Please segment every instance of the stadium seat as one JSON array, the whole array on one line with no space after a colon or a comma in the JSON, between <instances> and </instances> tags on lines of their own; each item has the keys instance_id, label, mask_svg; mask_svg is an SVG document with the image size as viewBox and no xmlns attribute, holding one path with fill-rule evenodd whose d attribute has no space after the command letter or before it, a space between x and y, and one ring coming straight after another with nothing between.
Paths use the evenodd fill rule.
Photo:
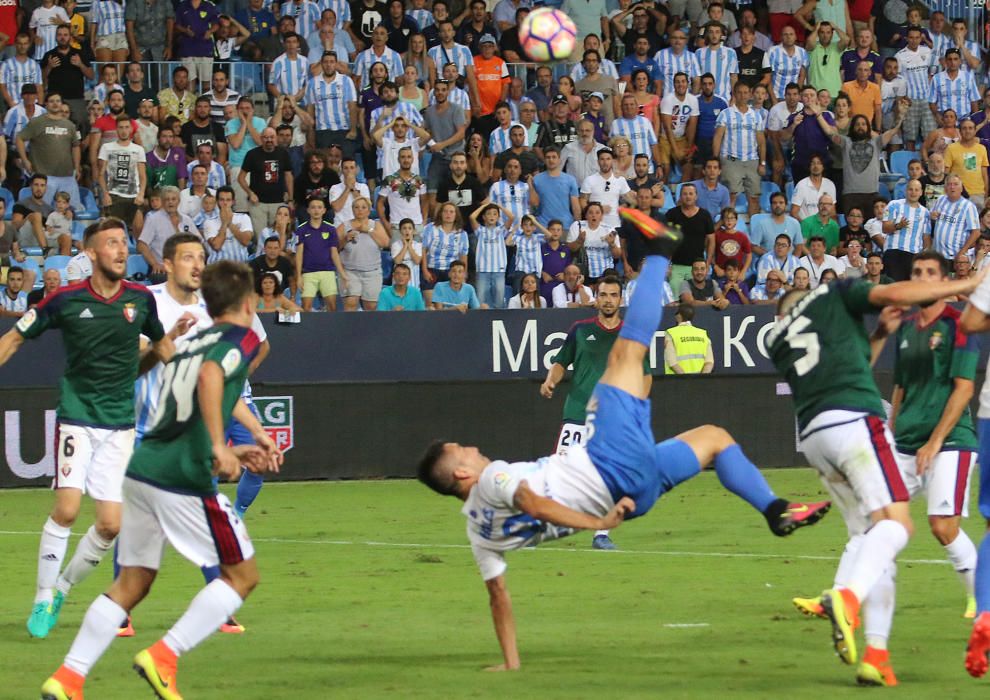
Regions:
<instances>
[{"instance_id":1,"label":"stadium seat","mask_svg":"<svg viewBox=\"0 0 990 700\"><path fill-rule=\"evenodd\" d=\"M0 187L0 197L5 201L5 213L4 220L10 220L13 212L14 200L13 194L7 189L3 187Z\"/></svg>"},{"instance_id":2,"label":"stadium seat","mask_svg":"<svg viewBox=\"0 0 990 700\"><path fill-rule=\"evenodd\" d=\"M660 209L661 213L665 213L673 208L676 204L676 197L671 191L669 187L665 185L664 188L664 205Z\"/></svg>"},{"instance_id":3,"label":"stadium seat","mask_svg":"<svg viewBox=\"0 0 990 700\"><path fill-rule=\"evenodd\" d=\"M761 187L760 206L762 211L767 212L771 212L770 199L771 195L780 191L779 186L773 182L765 180L761 182Z\"/></svg>"},{"instance_id":4,"label":"stadium seat","mask_svg":"<svg viewBox=\"0 0 990 700\"><path fill-rule=\"evenodd\" d=\"M84 210L76 213L79 219L96 219L100 217L100 211L93 193L87 188L80 187L79 189L81 202Z\"/></svg>"},{"instance_id":5,"label":"stadium seat","mask_svg":"<svg viewBox=\"0 0 990 700\"><path fill-rule=\"evenodd\" d=\"M26 260L18 264L23 270L33 272L35 275L34 289L41 288L43 285L43 274L42 267L35 258L28 256Z\"/></svg>"},{"instance_id":6,"label":"stadium seat","mask_svg":"<svg viewBox=\"0 0 990 700\"><path fill-rule=\"evenodd\" d=\"M31 195L31 187L22 187L19 191L17 197L17 202L28 197Z\"/></svg>"},{"instance_id":7,"label":"stadium seat","mask_svg":"<svg viewBox=\"0 0 990 700\"><path fill-rule=\"evenodd\" d=\"M895 151L889 155L889 159L890 169L892 174L897 174L905 178L907 177L908 167L909 162L914 159L921 159L920 153L913 151Z\"/></svg>"},{"instance_id":8,"label":"stadium seat","mask_svg":"<svg viewBox=\"0 0 990 700\"><path fill-rule=\"evenodd\" d=\"M88 224L77 219L73 219L71 227L71 236L73 240L78 241L82 240L86 228Z\"/></svg>"},{"instance_id":9,"label":"stadium seat","mask_svg":"<svg viewBox=\"0 0 990 700\"><path fill-rule=\"evenodd\" d=\"M145 281L150 271L147 261L140 255L130 255L127 260L126 275L127 279L141 282Z\"/></svg>"},{"instance_id":10,"label":"stadium seat","mask_svg":"<svg viewBox=\"0 0 990 700\"><path fill-rule=\"evenodd\" d=\"M737 196L735 204L735 208L738 214L742 214L748 212L749 205L747 196L745 192L740 192Z\"/></svg>"},{"instance_id":11,"label":"stadium seat","mask_svg":"<svg viewBox=\"0 0 990 700\"><path fill-rule=\"evenodd\" d=\"M837 218L837 222L840 228L845 227L846 225L846 218L844 214L839 213Z\"/></svg>"},{"instance_id":12,"label":"stadium seat","mask_svg":"<svg viewBox=\"0 0 990 700\"><path fill-rule=\"evenodd\" d=\"M674 163L669 174L667 179L669 183L680 183L683 179L683 171L681 167L678 163Z\"/></svg>"},{"instance_id":13,"label":"stadium seat","mask_svg":"<svg viewBox=\"0 0 990 700\"><path fill-rule=\"evenodd\" d=\"M749 224L744 220L740 217L737 222L736 229L739 231L748 235L749 233Z\"/></svg>"},{"instance_id":14,"label":"stadium seat","mask_svg":"<svg viewBox=\"0 0 990 700\"><path fill-rule=\"evenodd\" d=\"M793 181L790 180L786 182L785 189L785 194L787 198L788 205L790 205L792 201L795 185Z\"/></svg>"},{"instance_id":15,"label":"stadium seat","mask_svg":"<svg viewBox=\"0 0 990 700\"><path fill-rule=\"evenodd\" d=\"M893 196L894 199L901 199L905 198L907 182L908 181L904 180L895 185Z\"/></svg>"},{"instance_id":16,"label":"stadium seat","mask_svg":"<svg viewBox=\"0 0 990 700\"><path fill-rule=\"evenodd\" d=\"M71 256L61 255L53 255L45 259L44 268L46 272L51 269L58 270L61 277L63 285L67 283L67 276L66 269L69 262L72 259Z\"/></svg>"},{"instance_id":17,"label":"stadium seat","mask_svg":"<svg viewBox=\"0 0 990 700\"><path fill-rule=\"evenodd\" d=\"M27 256L32 256L42 258L44 257L44 251L41 247L35 246L28 246L21 249L23 253Z\"/></svg>"}]
</instances>

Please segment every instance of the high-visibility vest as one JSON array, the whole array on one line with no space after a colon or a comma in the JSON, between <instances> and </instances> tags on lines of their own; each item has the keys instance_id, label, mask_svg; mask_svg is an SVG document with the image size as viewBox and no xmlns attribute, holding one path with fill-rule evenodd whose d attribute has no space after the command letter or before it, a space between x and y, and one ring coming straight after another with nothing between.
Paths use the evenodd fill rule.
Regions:
<instances>
[{"instance_id":1,"label":"high-visibility vest","mask_svg":"<svg viewBox=\"0 0 990 700\"><path fill-rule=\"evenodd\" d=\"M697 374L702 372L706 359L706 355L710 342L708 334L704 329L688 324L672 327L666 331L666 335L671 339L677 358L677 362L685 374ZM674 374L673 369L665 364L665 374Z\"/></svg>"}]
</instances>

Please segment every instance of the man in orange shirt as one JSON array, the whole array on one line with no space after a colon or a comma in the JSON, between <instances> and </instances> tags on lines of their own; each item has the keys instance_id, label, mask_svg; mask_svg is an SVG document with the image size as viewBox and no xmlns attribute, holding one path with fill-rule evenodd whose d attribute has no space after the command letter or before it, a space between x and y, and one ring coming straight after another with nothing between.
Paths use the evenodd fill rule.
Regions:
<instances>
[{"instance_id":1,"label":"man in orange shirt","mask_svg":"<svg viewBox=\"0 0 990 700\"><path fill-rule=\"evenodd\" d=\"M485 34L479 39L480 54L473 57L474 66L480 104L479 114L472 120L472 129L481 133L486 141L496 125L494 114L497 103L506 101L511 81L506 64L502 58L495 56L496 40L491 34Z\"/></svg>"},{"instance_id":2,"label":"man in orange shirt","mask_svg":"<svg viewBox=\"0 0 990 700\"><path fill-rule=\"evenodd\" d=\"M849 96L851 103L851 115L863 114L870 122L874 131L882 132L881 92L879 85L871 81L873 70L873 64L869 61L861 61L857 64L855 80L843 83L842 90Z\"/></svg>"}]
</instances>

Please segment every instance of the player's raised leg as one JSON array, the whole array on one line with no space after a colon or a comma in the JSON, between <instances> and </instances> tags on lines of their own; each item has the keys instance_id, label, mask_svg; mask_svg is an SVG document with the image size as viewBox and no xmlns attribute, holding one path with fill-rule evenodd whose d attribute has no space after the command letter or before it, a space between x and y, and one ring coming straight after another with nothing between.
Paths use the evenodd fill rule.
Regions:
<instances>
[{"instance_id":1,"label":"player's raised leg","mask_svg":"<svg viewBox=\"0 0 990 700\"><path fill-rule=\"evenodd\" d=\"M990 470L981 465L990 464L990 419L981 416L978 421L980 474L979 505L981 515L986 519L987 528L979 546L974 580L976 603L976 616L967 648L965 667L968 673L975 678L979 678L986 674L990 660L990 580ZM981 395L981 414L983 408Z\"/></svg>"}]
</instances>

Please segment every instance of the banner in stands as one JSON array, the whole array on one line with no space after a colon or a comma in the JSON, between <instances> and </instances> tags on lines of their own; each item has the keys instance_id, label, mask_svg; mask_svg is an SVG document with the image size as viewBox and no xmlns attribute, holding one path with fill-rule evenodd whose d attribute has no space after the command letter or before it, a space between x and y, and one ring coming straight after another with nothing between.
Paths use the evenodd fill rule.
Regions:
<instances>
[{"instance_id":1,"label":"banner in stands","mask_svg":"<svg viewBox=\"0 0 990 700\"><path fill-rule=\"evenodd\" d=\"M471 382L542 377L546 373L570 326L577 320L595 317L592 310L554 309L539 311L477 311L466 313L305 313L300 324L279 325L270 314L264 318L273 352L255 376L256 382L274 384L401 382ZM763 343L774 319L772 306L733 306L724 311L700 308L693 323L707 331L712 341L716 375L774 374ZM64 364L59 334L53 331L27 344L0 372L0 387L56 386ZM652 368L662 371L664 334L658 330L650 354ZM661 329L674 326L673 308L665 311ZM889 358L880 365L889 367Z\"/></svg>"}]
</instances>

